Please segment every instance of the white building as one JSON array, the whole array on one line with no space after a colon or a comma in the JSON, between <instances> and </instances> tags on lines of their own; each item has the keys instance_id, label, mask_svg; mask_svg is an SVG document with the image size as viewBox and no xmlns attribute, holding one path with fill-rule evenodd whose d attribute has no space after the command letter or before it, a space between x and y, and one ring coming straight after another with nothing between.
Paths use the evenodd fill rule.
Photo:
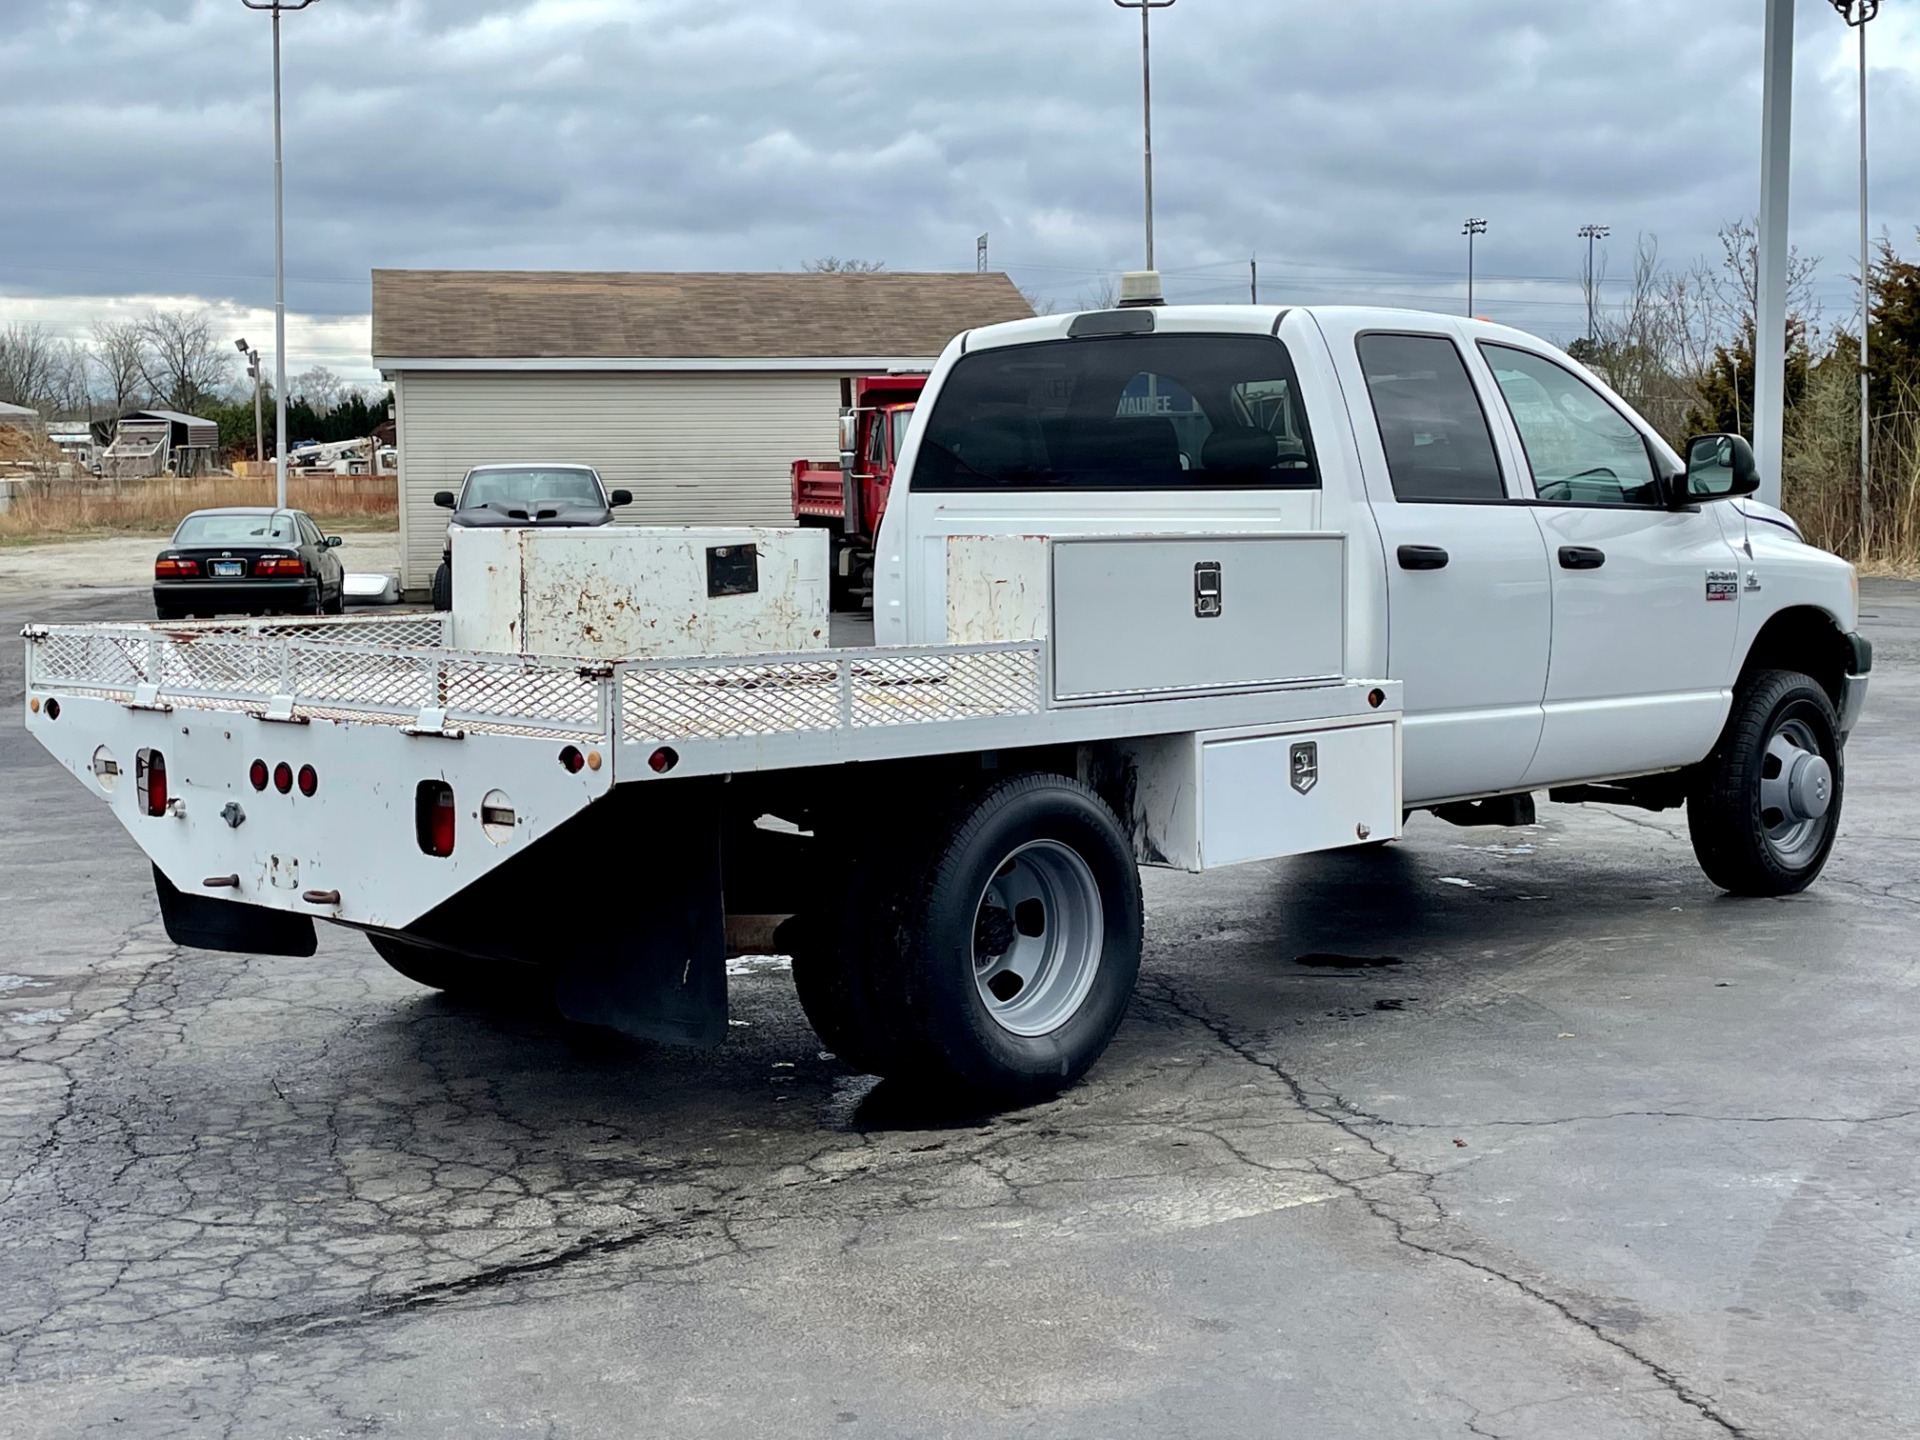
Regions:
<instances>
[{"instance_id":1,"label":"white building","mask_svg":"<svg viewBox=\"0 0 1920 1440\"><path fill-rule=\"evenodd\" d=\"M611 487L631 489L636 503L621 515L638 523L791 523L790 470L792 460L837 454L837 419L855 376L928 366L958 331L1032 314L1015 286L1002 274L450 272L377 270L373 274L373 363L395 386L404 590L424 591L442 552L446 517L431 501L475 464L524 459L593 464Z\"/></svg>"}]
</instances>

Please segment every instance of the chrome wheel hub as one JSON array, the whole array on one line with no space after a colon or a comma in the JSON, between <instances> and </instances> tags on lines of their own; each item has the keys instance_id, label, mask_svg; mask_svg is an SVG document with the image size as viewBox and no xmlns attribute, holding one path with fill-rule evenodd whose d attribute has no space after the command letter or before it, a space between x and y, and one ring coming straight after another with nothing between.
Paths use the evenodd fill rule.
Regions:
<instances>
[{"instance_id":1,"label":"chrome wheel hub","mask_svg":"<svg viewBox=\"0 0 1920 1440\"><path fill-rule=\"evenodd\" d=\"M1792 717L1782 722L1767 742L1762 760L1760 790L1760 818L1769 848L1786 864L1799 864L1809 857L1823 841L1835 790L1831 763L1823 756L1808 724Z\"/></svg>"}]
</instances>

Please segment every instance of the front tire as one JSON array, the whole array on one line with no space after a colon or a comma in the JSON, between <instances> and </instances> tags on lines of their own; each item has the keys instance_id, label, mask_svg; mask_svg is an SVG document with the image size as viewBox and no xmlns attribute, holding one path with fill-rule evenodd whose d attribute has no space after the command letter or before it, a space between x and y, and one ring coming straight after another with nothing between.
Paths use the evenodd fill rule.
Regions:
<instances>
[{"instance_id":1,"label":"front tire","mask_svg":"<svg viewBox=\"0 0 1920 1440\"><path fill-rule=\"evenodd\" d=\"M1756 673L1741 686L1719 744L1699 768L1687 802L1689 829L1698 862L1712 883L1739 896L1781 896L1803 891L1823 870L1837 833L1844 791L1843 755L1832 701L1816 681L1798 672L1773 670Z\"/></svg>"},{"instance_id":2,"label":"front tire","mask_svg":"<svg viewBox=\"0 0 1920 1440\"><path fill-rule=\"evenodd\" d=\"M433 610L443 612L451 610L451 575L450 564L443 560L435 571L431 585L431 601Z\"/></svg>"}]
</instances>

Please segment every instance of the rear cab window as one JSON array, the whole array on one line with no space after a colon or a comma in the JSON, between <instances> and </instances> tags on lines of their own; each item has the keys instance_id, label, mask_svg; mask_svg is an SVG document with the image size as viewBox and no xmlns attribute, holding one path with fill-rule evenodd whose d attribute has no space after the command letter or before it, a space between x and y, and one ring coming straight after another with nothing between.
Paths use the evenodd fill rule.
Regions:
<instances>
[{"instance_id":1,"label":"rear cab window","mask_svg":"<svg viewBox=\"0 0 1920 1440\"><path fill-rule=\"evenodd\" d=\"M1087 338L990 349L964 356L955 364L925 420L913 485L926 491L1317 488L1320 482L1293 363L1283 341L1263 335L1173 335Z\"/></svg>"},{"instance_id":2,"label":"rear cab window","mask_svg":"<svg viewBox=\"0 0 1920 1440\"><path fill-rule=\"evenodd\" d=\"M1428 334L1372 333L1358 336L1356 345L1397 502L1501 502L1507 498L1489 424L1461 354L1451 338Z\"/></svg>"}]
</instances>

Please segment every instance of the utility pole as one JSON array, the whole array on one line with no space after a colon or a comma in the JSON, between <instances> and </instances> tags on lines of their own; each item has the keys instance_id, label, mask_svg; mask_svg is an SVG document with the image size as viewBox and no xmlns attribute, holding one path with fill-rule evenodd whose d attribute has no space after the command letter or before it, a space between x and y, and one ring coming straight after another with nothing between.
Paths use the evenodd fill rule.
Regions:
<instances>
[{"instance_id":1,"label":"utility pole","mask_svg":"<svg viewBox=\"0 0 1920 1440\"><path fill-rule=\"evenodd\" d=\"M282 106L280 25L282 11L306 9L315 0L240 0L247 9L270 11L272 19L275 255L275 335L276 357L275 382L276 416L276 508L287 507L286 364Z\"/></svg>"},{"instance_id":2,"label":"utility pole","mask_svg":"<svg viewBox=\"0 0 1920 1440\"><path fill-rule=\"evenodd\" d=\"M1488 222L1483 218L1468 218L1461 233L1468 239L1467 302L1466 314L1471 318L1474 312L1474 250L1475 238L1487 232Z\"/></svg>"},{"instance_id":3,"label":"utility pole","mask_svg":"<svg viewBox=\"0 0 1920 1440\"><path fill-rule=\"evenodd\" d=\"M1858 60L1859 196L1861 323L1859 363L1860 401L1860 445L1859 510L1863 552L1871 536L1870 460L1871 440L1869 339L1871 316L1868 157L1868 111L1866 26L1877 14L1880 0L1830 0L1843 19L1858 33Z\"/></svg>"},{"instance_id":4,"label":"utility pole","mask_svg":"<svg viewBox=\"0 0 1920 1440\"><path fill-rule=\"evenodd\" d=\"M1143 120L1143 142L1145 210L1145 269L1151 271L1155 268L1153 176L1151 114L1150 17L1152 10L1172 7L1176 0L1113 0L1120 9L1139 9L1142 20Z\"/></svg>"},{"instance_id":5,"label":"utility pole","mask_svg":"<svg viewBox=\"0 0 1920 1440\"><path fill-rule=\"evenodd\" d=\"M1590 223L1581 227L1577 234L1587 242L1586 293L1587 317L1587 338L1590 351L1596 343L1596 323L1595 319L1596 301L1595 241L1610 236L1610 226Z\"/></svg>"},{"instance_id":6,"label":"utility pole","mask_svg":"<svg viewBox=\"0 0 1920 1440\"><path fill-rule=\"evenodd\" d=\"M1794 13L1794 0L1765 0L1765 22L1757 308L1753 440L1760 480L1759 500L1777 507L1780 503L1784 448L1784 427L1787 278L1789 255L1789 199Z\"/></svg>"},{"instance_id":7,"label":"utility pole","mask_svg":"<svg viewBox=\"0 0 1920 1440\"><path fill-rule=\"evenodd\" d=\"M1250 303L1258 306L1259 300L1257 256L1250 257Z\"/></svg>"}]
</instances>

